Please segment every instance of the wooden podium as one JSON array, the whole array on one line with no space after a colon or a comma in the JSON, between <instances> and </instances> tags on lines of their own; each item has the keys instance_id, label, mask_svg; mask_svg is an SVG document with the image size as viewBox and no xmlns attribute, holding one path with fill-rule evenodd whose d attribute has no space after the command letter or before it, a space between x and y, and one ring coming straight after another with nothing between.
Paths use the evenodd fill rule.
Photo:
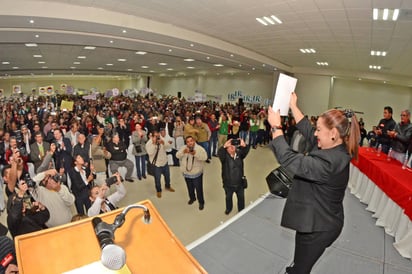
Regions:
<instances>
[{"instance_id":1,"label":"wooden podium","mask_svg":"<svg viewBox=\"0 0 412 274\"><path fill-rule=\"evenodd\" d=\"M171 231L149 199L138 203L149 208L151 216L151 224L146 224L142 221L143 215L143 210L136 208L131 209L126 216L125 223L115 231L115 243L124 249L126 253L126 264L132 273L154 273L158 274L165 273L207 273L203 268L193 257ZM61 226L19 236L15 238L16 254L20 273L60 273L78 268L100 260L101 250L92 225L92 217L83 220ZM103 221L112 224L116 215L122 212L122 208L114 211L100 215Z\"/></svg>"}]
</instances>

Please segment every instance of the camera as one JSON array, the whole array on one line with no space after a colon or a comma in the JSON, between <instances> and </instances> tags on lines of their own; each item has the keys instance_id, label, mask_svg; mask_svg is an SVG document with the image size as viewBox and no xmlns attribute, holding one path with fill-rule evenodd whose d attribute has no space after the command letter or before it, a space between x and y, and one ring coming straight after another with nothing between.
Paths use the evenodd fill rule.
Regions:
<instances>
[{"instance_id":1,"label":"camera","mask_svg":"<svg viewBox=\"0 0 412 274\"><path fill-rule=\"evenodd\" d=\"M232 139L231 141L231 145L236 146L236 147L240 146L240 139Z\"/></svg>"},{"instance_id":2,"label":"camera","mask_svg":"<svg viewBox=\"0 0 412 274\"><path fill-rule=\"evenodd\" d=\"M189 152L193 152L194 151L194 147L189 147Z\"/></svg>"},{"instance_id":3,"label":"camera","mask_svg":"<svg viewBox=\"0 0 412 274\"><path fill-rule=\"evenodd\" d=\"M62 179L62 175L58 174L54 174L56 175L52 176L52 178L55 182L60 183L61 183Z\"/></svg>"},{"instance_id":4,"label":"camera","mask_svg":"<svg viewBox=\"0 0 412 274\"><path fill-rule=\"evenodd\" d=\"M36 187L36 183L31 179L30 174L26 173L23 178L23 179L29 188L34 188Z\"/></svg>"},{"instance_id":5,"label":"camera","mask_svg":"<svg viewBox=\"0 0 412 274\"><path fill-rule=\"evenodd\" d=\"M112 176L108 178L107 178L105 182L106 182L107 187L109 187L117 182L117 178L116 176Z\"/></svg>"},{"instance_id":6,"label":"camera","mask_svg":"<svg viewBox=\"0 0 412 274\"><path fill-rule=\"evenodd\" d=\"M56 147L57 152L59 149L60 151L61 146L59 142L55 141L54 143Z\"/></svg>"}]
</instances>

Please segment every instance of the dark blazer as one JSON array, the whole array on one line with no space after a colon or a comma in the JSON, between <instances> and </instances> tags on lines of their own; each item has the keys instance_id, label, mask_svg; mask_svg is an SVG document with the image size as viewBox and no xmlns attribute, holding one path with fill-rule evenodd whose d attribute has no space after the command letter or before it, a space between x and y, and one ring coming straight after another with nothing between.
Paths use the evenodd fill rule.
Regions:
<instances>
[{"instance_id":1,"label":"dark blazer","mask_svg":"<svg viewBox=\"0 0 412 274\"><path fill-rule=\"evenodd\" d=\"M62 136L65 149L57 148L55 154L54 153L56 168L58 170L62 167L64 167L66 173L70 170L73 162L72 153L72 146L70 140L67 138L63 137Z\"/></svg>"},{"instance_id":2,"label":"dark blazer","mask_svg":"<svg viewBox=\"0 0 412 274\"><path fill-rule=\"evenodd\" d=\"M293 185L289 193L282 215L281 225L302 232L307 232L340 230L343 226L344 219L343 204L343 200L349 177L349 165L351 158L346 149L344 144L328 149L320 150L317 146L317 138L313 135L314 129L305 117L297 125L298 128L307 139L311 141L313 149L306 155L292 151L282 135L272 140L271 146L280 164L289 171L294 174Z\"/></svg>"},{"instance_id":3,"label":"dark blazer","mask_svg":"<svg viewBox=\"0 0 412 274\"><path fill-rule=\"evenodd\" d=\"M244 167L243 160L247 155L250 149L250 146L243 147L239 147L238 151L237 151L235 159L231 156L223 146L221 146L217 153L222 165L222 173L223 187L229 187L236 188L242 185L242 178L244 175Z\"/></svg>"},{"instance_id":4,"label":"dark blazer","mask_svg":"<svg viewBox=\"0 0 412 274\"><path fill-rule=\"evenodd\" d=\"M43 158L40 158L40 153L38 144L35 141L34 143L30 145L30 160L33 162L35 171L36 173L39 166L40 166L42 162L44 157L49 149L50 149L50 145L48 142L44 141L43 142L43 147L44 153Z\"/></svg>"}]
</instances>

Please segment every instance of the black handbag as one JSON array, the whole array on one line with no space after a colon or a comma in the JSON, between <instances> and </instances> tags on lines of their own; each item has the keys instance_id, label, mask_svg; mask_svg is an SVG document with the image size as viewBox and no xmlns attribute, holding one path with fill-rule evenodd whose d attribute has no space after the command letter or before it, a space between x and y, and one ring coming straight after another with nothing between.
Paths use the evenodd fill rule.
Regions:
<instances>
[{"instance_id":1,"label":"black handbag","mask_svg":"<svg viewBox=\"0 0 412 274\"><path fill-rule=\"evenodd\" d=\"M243 176L242 179L242 185L245 190L248 186L248 182L246 176Z\"/></svg>"},{"instance_id":2,"label":"black handbag","mask_svg":"<svg viewBox=\"0 0 412 274\"><path fill-rule=\"evenodd\" d=\"M155 166L156 168L155 163L156 163L159 151L160 148L158 144L157 149L157 150L152 162L148 161L147 164L147 174L151 176L154 176L155 174Z\"/></svg>"},{"instance_id":3,"label":"black handbag","mask_svg":"<svg viewBox=\"0 0 412 274\"><path fill-rule=\"evenodd\" d=\"M267 175L266 179L268 186L270 192L275 195L285 198L288 196L288 193L292 185L292 178L285 169L284 167L280 166L279 167L273 170Z\"/></svg>"}]
</instances>

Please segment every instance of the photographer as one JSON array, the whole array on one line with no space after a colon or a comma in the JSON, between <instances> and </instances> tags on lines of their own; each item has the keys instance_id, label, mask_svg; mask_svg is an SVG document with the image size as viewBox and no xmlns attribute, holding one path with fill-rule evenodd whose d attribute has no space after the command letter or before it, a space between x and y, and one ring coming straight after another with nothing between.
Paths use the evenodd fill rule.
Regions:
<instances>
[{"instance_id":1,"label":"photographer","mask_svg":"<svg viewBox=\"0 0 412 274\"><path fill-rule=\"evenodd\" d=\"M177 151L176 156L180 161L180 169L183 173L187 187L189 196L188 204L191 205L196 199L196 195L199 202L199 210L203 210L204 206L203 183L203 172L204 164L207 159L207 153L203 147L199 145L197 145L195 139L191 136L186 136L186 146L180 148L178 152Z\"/></svg>"},{"instance_id":2,"label":"photographer","mask_svg":"<svg viewBox=\"0 0 412 274\"><path fill-rule=\"evenodd\" d=\"M176 191L171 187L170 182L170 170L168 165L168 161L167 157L166 150L172 146L162 139L159 132L155 130L150 134L150 138L146 144L146 150L148 154L150 163L153 163L154 159L156 159L154 163L154 173L155 185L157 193L157 197L161 198L162 194L161 181L161 175L163 174L165 181L165 188L172 193Z\"/></svg>"},{"instance_id":3,"label":"photographer","mask_svg":"<svg viewBox=\"0 0 412 274\"><path fill-rule=\"evenodd\" d=\"M18 153L19 158L22 160L23 164L23 168L26 173L28 170L27 162L29 158L27 153L24 147L19 147L19 145L15 136L11 136L10 139L9 148L6 152L5 156L6 160L9 164L11 163L14 152Z\"/></svg>"},{"instance_id":4,"label":"photographer","mask_svg":"<svg viewBox=\"0 0 412 274\"><path fill-rule=\"evenodd\" d=\"M126 194L126 190L125 186L121 182L121 177L117 171L113 176L107 179L105 183L101 186L94 186L90 191L89 198L92 204L87 213L89 217L95 216L99 214L111 211L117 208L117 204L124 198ZM106 198L106 193L112 184L114 184L116 188L116 192L113 193Z\"/></svg>"},{"instance_id":5,"label":"photographer","mask_svg":"<svg viewBox=\"0 0 412 274\"><path fill-rule=\"evenodd\" d=\"M233 207L233 203L232 199L233 193L236 193L238 210L239 212L244 209L245 205L244 189L242 181L244 174L244 165L243 160L249 152L250 146L246 145L243 139L230 139L225 142L223 146L219 148L218 155L222 165L222 173L223 187L225 191L226 203L226 207L225 214L227 215L231 212Z\"/></svg>"},{"instance_id":6,"label":"photographer","mask_svg":"<svg viewBox=\"0 0 412 274\"><path fill-rule=\"evenodd\" d=\"M66 174L60 174L54 169L50 169L48 170L37 174L33 179L35 186L31 193L35 199L43 204L49 209L50 217L46 223L47 227L53 227L68 223L69 223L72 217L72 212L71 207L73 206L75 199L74 195L70 193L69 189L62 182L66 182Z\"/></svg>"},{"instance_id":7,"label":"photographer","mask_svg":"<svg viewBox=\"0 0 412 274\"><path fill-rule=\"evenodd\" d=\"M77 213L81 214L85 214L84 206L88 210L91 205L90 201L88 197L89 195L89 191L93 183L94 177L91 173L90 168L85 166L83 158L79 155L77 155L74 161L74 167L69 170L69 175L72 183L71 186L71 190L75 197L75 204Z\"/></svg>"},{"instance_id":8,"label":"photographer","mask_svg":"<svg viewBox=\"0 0 412 274\"><path fill-rule=\"evenodd\" d=\"M125 167L126 171L125 180L129 182L133 182L132 175L133 170L134 166L132 161L127 158L127 148L123 142L120 139L119 134L115 133L112 138L112 141L108 143L107 148L111 155L110 162L109 161L110 170L112 174L116 173L118 171L119 167Z\"/></svg>"},{"instance_id":9,"label":"photographer","mask_svg":"<svg viewBox=\"0 0 412 274\"><path fill-rule=\"evenodd\" d=\"M141 180L142 178L146 179L146 157L147 153L146 151L145 144L147 141L147 134L142 128L140 124L136 124L135 127L135 131L133 131L131 139L133 144L133 153L135 157L136 168L138 179Z\"/></svg>"},{"instance_id":10,"label":"photographer","mask_svg":"<svg viewBox=\"0 0 412 274\"><path fill-rule=\"evenodd\" d=\"M10 196L7 205L7 222L9 230L13 238L19 235L36 231L46 228L48 227L45 224L48 220L50 216L48 209L41 203L33 199L28 190L28 186L25 180L20 180L17 185L18 189L15 193Z\"/></svg>"}]
</instances>

